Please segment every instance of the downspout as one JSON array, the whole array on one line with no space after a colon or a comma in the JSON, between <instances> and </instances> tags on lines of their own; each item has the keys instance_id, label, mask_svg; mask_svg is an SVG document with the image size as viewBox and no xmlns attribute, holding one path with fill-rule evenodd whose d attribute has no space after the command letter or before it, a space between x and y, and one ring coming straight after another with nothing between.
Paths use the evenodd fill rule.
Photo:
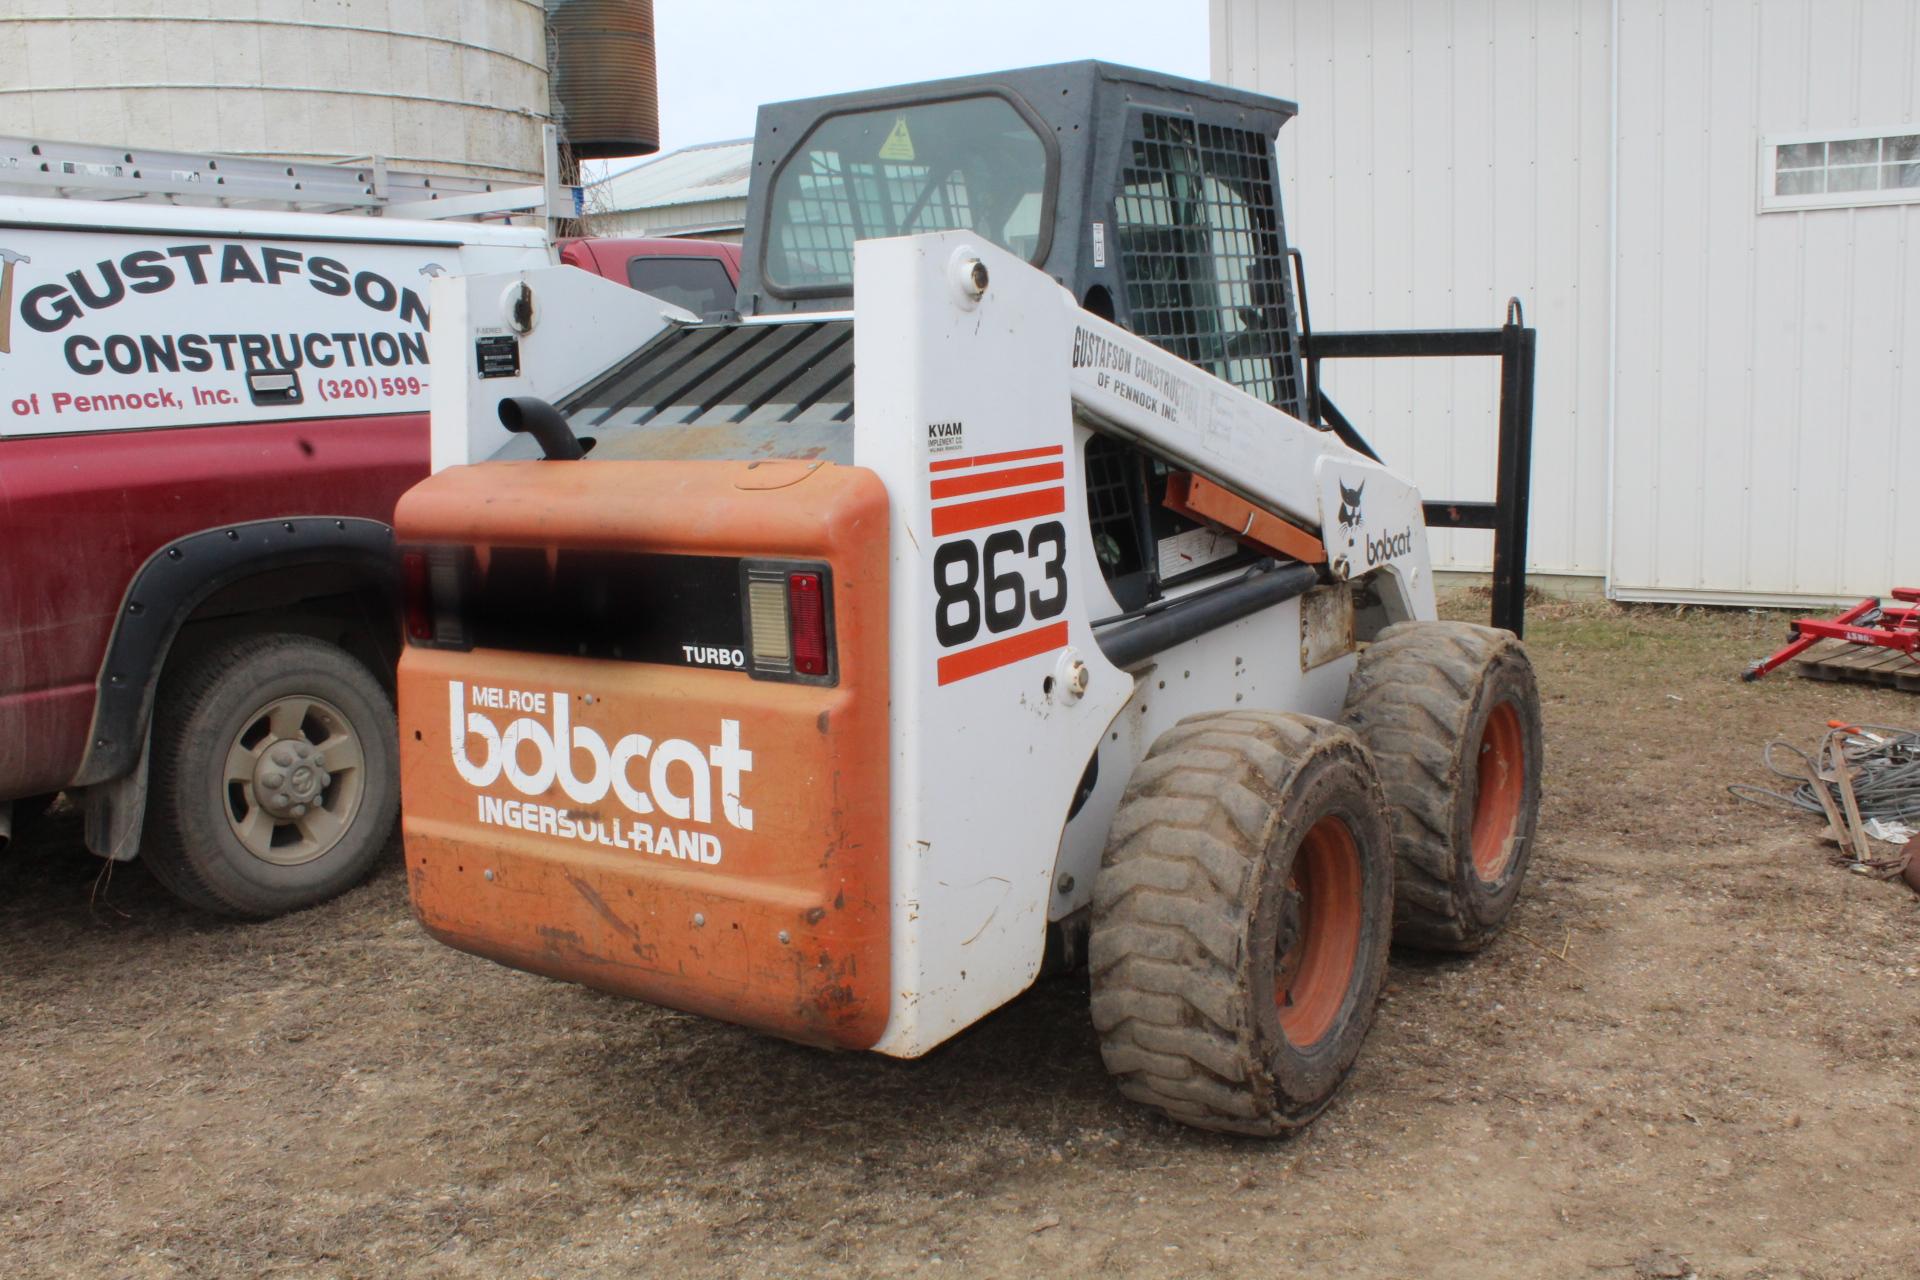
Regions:
<instances>
[{"instance_id":1,"label":"downspout","mask_svg":"<svg viewBox=\"0 0 1920 1280\"><path fill-rule=\"evenodd\" d=\"M1606 400L1604 425L1606 492L1604 501L1606 546L1604 550L1603 589L1606 599L1614 599L1613 571L1615 552L1614 534L1616 483L1616 419L1618 376L1619 288L1619 197L1620 7L1623 0L1611 0L1609 46L1610 64L1609 87L1607 191L1607 311Z\"/></svg>"}]
</instances>

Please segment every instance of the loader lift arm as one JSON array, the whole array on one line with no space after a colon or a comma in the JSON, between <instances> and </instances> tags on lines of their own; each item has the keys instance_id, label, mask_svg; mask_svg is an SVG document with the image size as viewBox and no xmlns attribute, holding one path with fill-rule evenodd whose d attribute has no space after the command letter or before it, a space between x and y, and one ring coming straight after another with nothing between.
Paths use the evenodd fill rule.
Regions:
<instances>
[{"instance_id":1,"label":"loader lift arm","mask_svg":"<svg viewBox=\"0 0 1920 1280\"><path fill-rule=\"evenodd\" d=\"M1505 323L1497 328L1470 328L1358 331L1313 331L1310 320L1303 260L1298 250L1292 250L1310 422L1331 429L1345 444L1380 462L1379 456L1322 389L1320 366L1323 359L1370 358L1498 357L1500 365L1495 491L1493 502L1430 499L1422 503L1428 528L1490 529L1494 535L1492 570L1492 624L1521 638L1524 634L1526 545L1530 483L1537 331L1525 325L1520 300L1509 299Z\"/></svg>"}]
</instances>

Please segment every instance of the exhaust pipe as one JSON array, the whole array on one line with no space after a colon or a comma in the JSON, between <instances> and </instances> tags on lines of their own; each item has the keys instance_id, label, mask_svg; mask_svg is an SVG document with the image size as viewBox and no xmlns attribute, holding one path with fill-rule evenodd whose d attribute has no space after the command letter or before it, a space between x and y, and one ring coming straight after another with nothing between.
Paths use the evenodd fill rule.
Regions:
<instances>
[{"instance_id":1,"label":"exhaust pipe","mask_svg":"<svg viewBox=\"0 0 1920 1280\"><path fill-rule=\"evenodd\" d=\"M0 850L4 850L11 842L12 835L13 801L0 801Z\"/></svg>"},{"instance_id":2,"label":"exhaust pipe","mask_svg":"<svg viewBox=\"0 0 1920 1280\"><path fill-rule=\"evenodd\" d=\"M531 434L540 445L546 458L550 460L577 460L584 457L585 451L568 424L551 403L537 397L520 396L504 398L497 405L500 423L510 432Z\"/></svg>"}]
</instances>

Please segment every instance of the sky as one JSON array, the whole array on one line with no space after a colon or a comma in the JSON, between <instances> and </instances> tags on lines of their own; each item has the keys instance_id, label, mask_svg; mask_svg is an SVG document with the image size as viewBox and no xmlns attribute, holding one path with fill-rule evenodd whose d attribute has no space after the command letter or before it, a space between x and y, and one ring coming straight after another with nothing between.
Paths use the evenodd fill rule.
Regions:
<instances>
[{"instance_id":1,"label":"sky","mask_svg":"<svg viewBox=\"0 0 1920 1280\"><path fill-rule=\"evenodd\" d=\"M1208 75L1208 0L828 0L654 0L662 149L751 136L758 104L965 74L1087 58L1096 58L1203 79ZM629 166L626 161L613 161L614 172Z\"/></svg>"}]
</instances>

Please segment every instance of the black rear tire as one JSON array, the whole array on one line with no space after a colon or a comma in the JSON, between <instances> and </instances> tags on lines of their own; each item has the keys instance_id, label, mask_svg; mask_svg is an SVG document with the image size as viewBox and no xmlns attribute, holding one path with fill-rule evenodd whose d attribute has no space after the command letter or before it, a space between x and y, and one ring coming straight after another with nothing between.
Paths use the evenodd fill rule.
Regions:
<instances>
[{"instance_id":1,"label":"black rear tire","mask_svg":"<svg viewBox=\"0 0 1920 1280\"><path fill-rule=\"evenodd\" d=\"M1274 1136L1303 1125L1325 1108L1351 1070L1371 1023L1386 969L1392 906L1392 853L1383 795L1366 749L1351 732L1333 723L1299 715L1241 712L1188 718L1159 738L1132 778L1113 823L1094 895L1089 953L1093 1019L1105 1062L1123 1094L1197 1128Z\"/></svg>"},{"instance_id":2,"label":"black rear tire","mask_svg":"<svg viewBox=\"0 0 1920 1280\"><path fill-rule=\"evenodd\" d=\"M1395 942L1445 951L1476 951L1499 933L1517 900L1534 845L1543 758L1542 715L1535 676L1520 640L1505 631L1459 622L1412 622L1388 627L1362 655L1350 685L1343 718L1370 748L1391 806L1396 856Z\"/></svg>"},{"instance_id":3,"label":"black rear tire","mask_svg":"<svg viewBox=\"0 0 1920 1280\"><path fill-rule=\"evenodd\" d=\"M358 884L370 873L392 835L398 807L396 727L392 702L371 672L342 649L305 635L275 634L251 637L198 654L164 679L154 719L150 789L142 856L161 884L192 906L220 915L260 919L315 905ZM261 771L261 779L300 778L320 790L304 805L302 794L234 780L239 753L268 757L278 748L290 762L284 772Z\"/></svg>"}]
</instances>

